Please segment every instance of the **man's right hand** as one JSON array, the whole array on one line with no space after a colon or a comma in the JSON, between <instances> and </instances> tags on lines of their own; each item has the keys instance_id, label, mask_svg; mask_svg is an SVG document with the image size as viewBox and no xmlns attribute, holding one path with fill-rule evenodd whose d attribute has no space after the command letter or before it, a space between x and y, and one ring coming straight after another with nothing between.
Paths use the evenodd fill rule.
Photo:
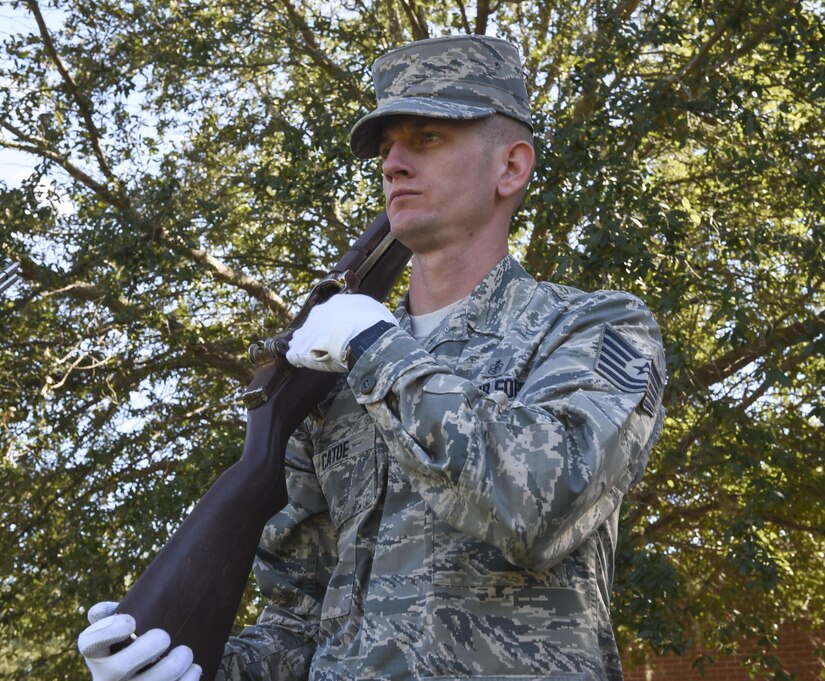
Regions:
<instances>
[{"instance_id":1,"label":"man's right hand","mask_svg":"<svg viewBox=\"0 0 825 681\"><path fill-rule=\"evenodd\" d=\"M154 629L134 638L135 622L129 614L115 614L116 602L101 602L90 608L87 614L90 625L78 636L78 648L92 674L93 681L197 681L201 675L201 667L192 663L193 657L191 649L186 646L178 646L164 656L171 642L169 635L161 629ZM110 646L125 641L131 641L123 650L112 653Z\"/></svg>"}]
</instances>

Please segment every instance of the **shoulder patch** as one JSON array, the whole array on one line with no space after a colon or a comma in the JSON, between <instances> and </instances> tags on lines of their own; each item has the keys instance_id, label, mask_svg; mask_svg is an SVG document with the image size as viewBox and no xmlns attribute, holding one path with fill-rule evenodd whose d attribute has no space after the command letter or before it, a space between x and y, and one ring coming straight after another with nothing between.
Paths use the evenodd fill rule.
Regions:
<instances>
[{"instance_id":1,"label":"shoulder patch","mask_svg":"<svg viewBox=\"0 0 825 681\"><path fill-rule=\"evenodd\" d=\"M597 352L595 369L598 374L605 378L622 391L630 393L645 393L639 407L650 416L655 415L660 397L663 382L660 374L652 360L641 353L616 330L606 323L604 327Z\"/></svg>"}]
</instances>

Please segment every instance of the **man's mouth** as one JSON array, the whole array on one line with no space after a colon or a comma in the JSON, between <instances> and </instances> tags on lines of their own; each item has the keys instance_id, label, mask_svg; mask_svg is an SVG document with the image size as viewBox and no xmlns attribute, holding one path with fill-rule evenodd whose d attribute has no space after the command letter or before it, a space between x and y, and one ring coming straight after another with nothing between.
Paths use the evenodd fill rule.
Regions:
<instances>
[{"instance_id":1,"label":"man's mouth","mask_svg":"<svg viewBox=\"0 0 825 681\"><path fill-rule=\"evenodd\" d=\"M389 204L391 204L397 199L401 199L413 196L417 196L419 192L407 189L399 189L391 192L389 199Z\"/></svg>"}]
</instances>

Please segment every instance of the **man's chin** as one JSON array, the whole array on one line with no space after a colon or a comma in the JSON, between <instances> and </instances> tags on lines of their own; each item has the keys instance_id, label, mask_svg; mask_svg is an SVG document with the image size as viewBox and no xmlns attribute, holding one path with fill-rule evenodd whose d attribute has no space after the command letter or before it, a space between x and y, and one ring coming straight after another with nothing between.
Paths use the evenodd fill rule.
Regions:
<instances>
[{"instance_id":1,"label":"man's chin","mask_svg":"<svg viewBox=\"0 0 825 681\"><path fill-rule=\"evenodd\" d=\"M424 219L420 216L411 215L409 211L392 212L388 215L391 229L391 234L399 241L412 249L412 245L408 242L414 242L421 238L426 236L431 233L432 229L430 221Z\"/></svg>"}]
</instances>

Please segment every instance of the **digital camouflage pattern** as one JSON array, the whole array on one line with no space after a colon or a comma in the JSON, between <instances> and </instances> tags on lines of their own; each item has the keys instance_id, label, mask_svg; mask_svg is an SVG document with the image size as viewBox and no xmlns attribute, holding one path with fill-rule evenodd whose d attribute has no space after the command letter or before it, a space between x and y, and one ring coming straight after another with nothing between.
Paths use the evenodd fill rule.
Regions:
<instances>
[{"instance_id":1,"label":"digital camouflage pattern","mask_svg":"<svg viewBox=\"0 0 825 681\"><path fill-rule=\"evenodd\" d=\"M498 112L516 119L533 128L520 56L517 48L503 40L486 36L465 35L417 41L383 55L373 63L373 75L378 107L358 121L353 128L350 142L353 153L359 158L369 158L378 155L378 139L380 132L380 119L389 115L413 115L462 120L483 118Z\"/></svg>"},{"instance_id":2,"label":"digital camouflage pattern","mask_svg":"<svg viewBox=\"0 0 825 681\"><path fill-rule=\"evenodd\" d=\"M660 427L664 359L658 327L644 304L629 294L605 291L588 294L570 288L534 281L513 259L506 257L421 345L411 337L404 304L398 312L402 324L379 337L293 439L288 455L290 504L265 528L255 569L261 590L271 601L256 624L228 642L220 681L306 679L328 681L344 679L621 679L619 657L608 615L619 507L624 492L641 476ZM657 377L630 393L597 370L607 328L646 361L630 356L625 367L613 366L613 374Z\"/></svg>"}]
</instances>

